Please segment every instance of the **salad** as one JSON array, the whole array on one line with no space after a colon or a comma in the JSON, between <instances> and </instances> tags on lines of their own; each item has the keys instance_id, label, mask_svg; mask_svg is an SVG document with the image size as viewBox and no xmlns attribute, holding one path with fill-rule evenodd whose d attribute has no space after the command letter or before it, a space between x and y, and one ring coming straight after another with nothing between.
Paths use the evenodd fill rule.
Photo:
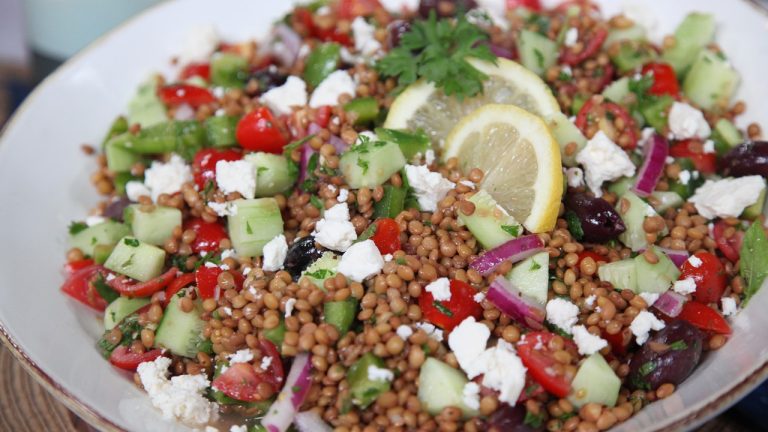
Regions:
<instances>
[{"instance_id":1,"label":"salad","mask_svg":"<svg viewBox=\"0 0 768 432\"><path fill-rule=\"evenodd\" d=\"M692 11L671 35L656 39L646 18L630 11L607 19L593 2L579 0L544 10L537 0L323 0L296 7L274 24L266 41L221 41L213 28L198 28L174 62L178 75L150 77L110 128L100 148L83 147L99 163L91 181L104 198L85 220L72 222L63 292L103 314L105 332L95 346L114 367L129 372L164 417L199 429L240 431L487 430L607 430L656 400L669 397L710 351L724 347L732 330L728 320L749 302L768 275L768 246L764 225L768 147L757 123L740 130L733 120L747 108L732 99L740 77L716 42L716 18Z\"/></svg>"}]
</instances>

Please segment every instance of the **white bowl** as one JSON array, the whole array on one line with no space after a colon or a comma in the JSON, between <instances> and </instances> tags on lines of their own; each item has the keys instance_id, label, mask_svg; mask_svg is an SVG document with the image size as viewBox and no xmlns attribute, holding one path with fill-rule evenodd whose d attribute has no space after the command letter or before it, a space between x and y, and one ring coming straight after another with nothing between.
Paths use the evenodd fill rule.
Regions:
<instances>
[{"instance_id":1,"label":"white bowl","mask_svg":"<svg viewBox=\"0 0 768 432\"><path fill-rule=\"evenodd\" d=\"M99 143L113 117L122 111L138 83L154 70L169 71L169 58L179 50L186 35L198 25L213 23L226 41L263 35L275 19L290 8L289 1L194 0L166 2L157 6L99 40L64 65L35 90L10 121L0 140L0 278L0 335L28 371L54 395L90 423L105 430L138 430L149 431L186 430L181 426L164 422L127 375L111 367L93 347L103 328L97 315L58 292L63 279L60 269L67 249L66 228L70 221L83 218L97 199L88 180L95 163L78 149L82 143ZM768 375L768 289L753 297L749 306L733 320L734 334L724 349L711 353L672 397L653 404L616 429L624 431L691 428L726 408ZM656 12L660 32L669 33L689 10L714 12L719 24L717 39L744 79L737 98L747 101L748 112L743 120L768 119L768 87L763 84L768 67L768 14L746 1L697 0L645 1L645 7ZM617 13L623 2L602 0L606 13Z\"/></svg>"}]
</instances>

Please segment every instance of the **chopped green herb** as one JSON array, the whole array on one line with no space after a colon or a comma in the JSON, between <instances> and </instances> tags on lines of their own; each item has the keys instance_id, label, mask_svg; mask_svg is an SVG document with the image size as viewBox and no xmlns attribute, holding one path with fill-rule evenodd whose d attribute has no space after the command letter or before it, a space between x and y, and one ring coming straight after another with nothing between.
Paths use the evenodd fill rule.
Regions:
<instances>
[{"instance_id":1,"label":"chopped green herb","mask_svg":"<svg viewBox=\"0 0 768 432\"><path fill-rule=\"evenodd\" d=\"M579 218L574 211L567 211L564 216L568 226L568 229L573 237L577 240L581 240L584 236L584 232Z\"/></svg>"},{"instance_id":2,"label":"chopped green herb","mask_svg":"<svg viewBox=\"0 0 768 432\"><path fill-rule=\"evenodd\" d=\"M534 49L534 56L535 54L537 64L540 69L544 69L544 57L542 53L539 49Z\"/></svg>"},{"instance_id":3,"label":"chopped green herb","mask_svg":"<svg viewBox=\"0 0 768 432\"><path fill-rule=\"evenodd\" d=\"M97 292L107 303L111 303L115 300L120 297L120 294L114 290L111 286L108 285L104 277L101 273L98 273L98 276L94 279L93 284Z\"/></svg>"},{"instance_id":4,"label":"chopped green herb","mask_svg":"<svg viewBox=\"0 0 768 432\"><path fill-rule=\"evenodd\" d=\"M449 317L453 317L453 312L445 306L439 301L435 300L433 304L438 311L439 311L443 314Z\"/></svg>"},{"instance_id":5,"label":"chopped green herb","mask_svg":"<svg viewBox=\"0 0 768 432\"><path fill-rule=\"evenodd\" d=\"M297 149L305 143L316 136L313 134L305 137L299 140L290 143L283 147L283 155L289 159L292 152Z\"/></svg>"},{"instance_id":6,"label":"chopped green herb","mask_svg":"<svg viewBox=\"0 0 768 432\"><path fill-rule=\"evenodd\" d=\"M398 265L406 265L407 263L406 259L404 257L400 257L395 260Z\"/></svg>"},{"instance_id":7,"label":"chopped green herb","mask_svg":"<svg viewBox=\"0 0 768 432\"><path fill-rule=\"evenodd\" d=\"M205 185L203 193L204 196L208 196L210 192L214 189L215 185L215 182L212 180L208 180Z\"/></svg>"},{"instance_id":8,"label":"chopped green herb","mask_svg":"<svg viewBox=\"0 0 768 432\"><path fill-rule=\"evenodd\" d=\"M320 210L324 209L324 205L321 199L315 195L311 195L310 197L310 201L313 206Z\"/></svg>"},{"instance_id":9,"label":"chopped green herb","mask_svg":"<svg viewBox=\"0 0 768 432\"><path fill-rule=\"evenodd\" d=\"M254 234L252 229L249 221L246 221L246 233L250 235Z\"/></svg>"},{"instance_id":10,"label":"chopped green herb","mask_svg":"<svg viewBox=\"0 0 768 432\"><path fill-rule=\"evenodd\" d=\"M535 414L527 410L524 420L524 424L525 424L534 428L538 428L542 426L544 419L543 413Z\"/></svg>"},{"instance_id":11,"label":"chopped green herb","mask_svg":"<svg viewBox=\"0 0 768 432\"><path fill-rule=\"evenodd\" d=\"M291 387L291 389L293 393L297 393L301 391L303 387L294 385L294 386Z\"/></svg>"},{"instance_id":12,"label":"chopped green herb","mask_svg":"<svg viewBox=\"0 0 768 432\"><path fill-rule=\"evenodd\" d=\"M257 170L257 176L264 172L268 171L270 169L267 167L258 167Z\"/></svg>"},{"instance_id":13,"label":"chopped green herb","mask_svg":"<svg viewBox=\"0 0 768 432\"><path fill-rule=\"evenodd\" d=\"M570 82L573 78L573 76L572 75L567 73L564 71L560 71L557 78L559 81Z\"/></svg>"},{"instance_id":14,"label":"chopped green herb","mask_svg":"<svg viewBox=\"0 0 768 432\"><path fill-rule=\"evenodd\" d=\"M760 288L768 275L768 242L761 222L759 220L754 222L746 232L743 241L740 252L740 274L746 283L746 287L742 304L743 307Z\"/></svg>"},{"instance_id":15,"label":"chopped green herb","mask_svg":"<svg viewBox=\"0 0 768 432\"><path fill-rule=\"evenodd\" d=\"M520 226L516 225L501 225L501 229L514 237L515 237L519 236L520 230Z\"/></svg>"},{"instance_id":16,"label":"chopped green herb","mask_svg":"<svg viewBox=\"0 0 768 432\"><path fill-rule=\"evenodd\" d=\"M363 169L362 170L364 175L366 174L369 168L369 162L361 158L360 157L357 161L357 166L358 166Z\"/></svg>"},{"instance_id":17,"label":"chopped green herb","mask_svg":"<svg viewBox=\"0 0 768 432\"><path fill-rule=\"evenodd\" d=\"M377 229L377 227L376 223L372 223L363 231L357 239L356 242L358 242L370 239L375 233Z\"/></svg>"},{"instance_id":18,"label":"chopped green herb","mask_svg":"<svg viewBox=\"0 0 768 432\"><path fill-rule=\"evenodd\" d=\"M688 348L688 346L685 341L681 340L678 340L669 345L669 348L673 350L684 350Z\"/></svg>"},{"instance_id":19,"label":"chopped green herb","mask_svg":"<svg viewBox=\"0 0 768 432\"><path fill-rule=\"evenodd\" d=\"M71 235L75 235L84 230L88 228L88 226L85 222L74 221L70 223L69 228L69 234Z\"/></svg>"},{"instance_id":20,"label":"chopped green herb","mask_svg":"<svg viewBox=\"0 0 768 432\"><path fill-rule=\"evenodd\" d=\"M132 247L137 247L140 245L140 241L138 239L130 238L125 238L124 241L125 245Z\"/></svg>"},{"instance_id":21,"label":"chopped green herb","mask_svg":"<svg viewBox=\"0 0 768 432\"><path fill-rule=\"evenodd\" d=\"M135 256L135 254L131 254L129 258L124 262L122 263L121 267L124 268L131 266L133 264L133 260Z\"/></svg>"},{"instance_id":22,"label":"chopped green herb","mask_svg":"<svg viewBox=\"0 0 768 432\"><path fill-rule=\"evenodd\" d=\"M645 363L639 368L639 372L641 376L646 376L651 373L656 369L656 365L653 361L649 361Z\"/></svg>"},{"instance_id":23,"label":"chopped green herb","mask_svg":"<svg viewBox=\"0 0 768 432\"><path fill-rule=\"evenodd\" d=\"M535 271L540 269L541 267L541 265L535 261L533 261L532 260L531 265L529 270L531 271Z\"/></svg>"},{"instance_id":24,"label":"chopped green herb","mask_svg":"<svg viewBox=\"0 0 768 432\"><path fill-rule=\"evenodd\" d=\"M325 279L331 276L335 275L335 272L331 270L327 269L318 269L317 271L310 273L305 273L305 276L316 279Z\"/></svg>"}]
</instances>

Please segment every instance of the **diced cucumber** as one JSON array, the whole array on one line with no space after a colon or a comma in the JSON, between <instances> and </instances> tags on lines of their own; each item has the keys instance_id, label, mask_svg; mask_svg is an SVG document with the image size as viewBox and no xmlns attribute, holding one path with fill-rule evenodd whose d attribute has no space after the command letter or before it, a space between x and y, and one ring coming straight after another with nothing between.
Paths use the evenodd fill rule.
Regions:
<instances>
[{"instance_id":1,"label":"diced cucumber","mask_svg":"<svg viewBox=\"0 0 768 432\"><path fill-rule=\"evenodd\" d=\"M174 354L185 357L195 357L198 352L198 346L202 339L202 333L205 323L200 317L202 313L202 307L199 300L193 302L194 307L191 311L185 312L181 309L180 304L181 299L178 295L174 295L170 300L155 334L155 346L159 348L165 348L169 350Z\"/></svg>"},{"instance_id":2,"label":"diced cucumber","mask_svg":"<svg viewBox=\"0 0 768 432\"><path fill-rule=\"evenodd\" d=\"M126 196L126 186L128 182L133 181L138 181L143 183L143 176L135 176L128 172L117 172L113 180L116 195Z\"/></svg>"},{"instance_id":3,"label":"diced cucumber","mask_svg":"<svg viewBox=\"0 0 768 432\"><path fill-rule=\"evenodd\" d=\"M638 288L637 292L662 293L668 290L674 281L676 281L680 275L679 269L669 257L656 247L652 246L653 250L658 258L658 262L654 264L649 263L644 255L641 254L634 258L636 267Z\"/></svg>"},{"instance_id":4,"label":"diced cucumber","mask_svg":"<svg viewBox=\"0 0 768 432\"><path fill-rule=\"evenodd\" d=\"M656 57L656 53L649 44L642 42L630 40L624 40L618 43L618 50L610 56L612 61L622 74L636 69L651 61Z\"/></svg>"},{"instance_id":5,"label":"diced cucumber","mask_svg":"<svg viewBox=\"0 0 768 432\"><path fill-rule=\"evenodd\" d=\"M166 107L160 100L157 95L157 79L153 76L139 86L136 94L128 104L127 113L127 118L128 124L140 124L142 128L151 126L168 120Z\"/></svg>"},{"instance_id":6,"label":"diced cucumber","mask_svg":"<svg viewBox=\"0 0 768 432\"><path fill-rule=\"evenodd\" d=\"M382 199L374 204L374 218L394 218L402 212L404 208L407 195L407 189L403 187L396 187L392 185L383 185L384 193Z\"/></svg>"},{"instance_id":7,"label":"diced cucumber","mask_svg":"<svg viewBox=\"0 0 768 432\"><path fill-rule=\"evenodd\" d=\"M538 33L527 30L522 30L518 36L517 45L518 52L520 53L520 61L526 68L541 76L546 72L546 70L555 64L559 55L559 49L556 42Z\"/></svg>"},{"instance_id":8,"label":"diced cucumber","mask_svg":"<svg viewBox=\"0 0 768 432\"><path fill-rule=\"evenodd\" d=\"M105 155L108 169L117 173L129 172L136 163L141 161L141 156L130 150L126 145L131 139L131 133L126 133L112 138L105 144Z\"/></svg>"},{"instance_id":9,"label":"diced cucumber","mask_svg":"<svg viewBox=\"0 0 768 432\"><path fill-rule=\"evenodd\" d=\"M426 151L430 148L430 141L426 134L422 131L414 132L391 129L380 128L376 128L375 132L379 139L385 141L394 142L398 145L406 160L411 161L418 154L424 155Z\"/></svg>"},{"instance_id":10,"label":"diced cucumber","mask_svg":"<svg viewBox=\"0 0 768 432\"><path fill-rule=\"evenodd\" d=\"M617 203L616 207L626 227L626 231L619 235L619 240L626 246L635 251L647 248L648 245L643 225L645 218L651 216L658 215L654 209L647 203L631 191L627 191L621 197ZM666 236L667 228L665 227L661 234Z\"/></svg>"},{"instance_id":11,"label":"diced cucumber","mask_svg":"<svg viewBox=\"0 0 768 432\"><path fill-rule=\"evenodd\" d=\"M657 201L654 204L654 209L660 214L671 208L677 208L681 206L684 202L681 196L675 192L671 191L655 191L650 195Z\"/></svg>"},{"instance_id":12,"label":"diced cucumber","mask_svg":"<svg viewBox=\"0 0 768 432\"><path fill-rule=\"evenodd\" d=\"M432 415L437 415L446 407L457 407L461 409L464 418L478 416L478 411L467 407L463 398L463 388L469 381L462 372L430 356L422 365L419 373L418 384L418 397L424 409Z\"/></svg>"},{"instance_id":13,"label":"diced cucumber","mask_svg":"<svg viewBox=\"0 0 768 432\"><path fill-rule=\"evenodd\" d=\"M370 352L368 352L355 362L350 368L347 375L348 384L353 403L364 409L377 399L379 395L390 389L390 381L384 380L373 380L369 378L369 367L386 368L384 361Z\"/></svg>"},{"instance_id":14,"label":"diced cucumber","mask_svg":"<svg viewBox=\"0 0 768 432\"><path fill-rule=\"evenodd\" d=\"M142 129L137 135L127 134L116 137L121 145L132 152L140 154L157 154L173 152L177 153L187 161L191 161L195 154L202 148L206 141L206 131L197 121L170 121Z\"/></svg>"},{"instance_id":15,"label":"diced cucumber","mask_svg":"<svg viewBox=\"0 0 768 432\"><path fill-rule=\"evenodd\" d=\"M542 305L546 304L549 284L549 256L548 252L541 252L524 260L516 265L512 269L507 275L507 279L518 289L525 295L534 299Z\"/></svg>"},{"instance_id":16,"label":"diced cucumber","mask_svg":"<svg viewBox=\"0 0 768 432\"><path fill-rule=\"evenodd\" d=\"M228 229L231 241L238 255L242 257L253 257L262 255L264 245L278 235L283 234L283 222L279 206L274 198L261 198L249 200L242 199L232 202L236 209L236 214L228 216Z\"/></svg>"},{"instance_id":17,"label":"diced cucumber","mask_svg":"<svg viewBox=\"0 0 768 432\"><path fill-rule=\"evenodd\" d=\"M607 189L618 196L622 196L628 191L629 191L636 181L636 177L621 177L621 178L613 182L608 185Z\"/></svg>"},{"instance_id":18,"label":"diced cucumber","mask_svg":"<svg viewBox=\"0 0 768 432\"><path fill-rule=\"evenodd\" d=\"M357 313L357 307L358 303L356 299L351 297L346 300L340 301L324 302L324 322L333 325L339 331L340 335L345 335L354 321Z\"/></svg>"},{"instance_id":19,"label":"diced cucumber","mask_svg":"<svg viewBox=\"0 0 768 432\"><path fill-rule=\"evenodd\" d=\"M339 262L338 257L332 252L326 250L321 257L314 262L302 272L302 276L307 278L319 288L324 290L324 281L336 275Z\"/></svg>"},{"instance_id":20,"label":"diced cucumber","mask_svg":"<svg viewBox=\"0 0 768 432\"><path fill-rule=\"evenodd\" d=\"M210 69L211 81L213 85L231 88L243 88L248 77L248 61L244 57L231 53L218 53L213 56L210 65Z\"/></svg>"},{"instance_id":21,"label":"diced cucumber","mask_svg":"<svg viewBox=\"0 0 768 432\"><path fill-rule=\"evenodd\" d=\"M93 251L92 258L96 264L103 265L106 261L114 248L114 245L106 245L101 244L94 246Z\"/></svg>"},{"instance_id":22,"label":"diced cucumber","mask_svg":"<svg viewBox=\"0 0 768 432\"><path fill-rule=\"evenodd\" d=\"M361 143L352 147L343 154L340 161L340 168L350 188L356 189L364 187L375 187L387 181L391 176L405 166L406 160L400 148L397 144L385 141L371 141Z\"/></svg>"},{"instance_id":23,"label":"diced cucumber","mask_svg":"<svg viewBox=\"0 0 768 432\"><path fill-rule=\"evenodd\" d=\"M339 44L333 43L325 43L315 47L305 60L305 65L303 77L309 86L316 87L327 77L333 72L337 70L341 55L341 48Z\"/></svg>"},{"instance_id":24,"label":"diced cucumber","mask_svg":"<svg viewBox=\"0 0 768 432\"><path fill-rule=\"evenodd\" d=\"M741 216L746 219L750 220L754 220L762 214L766 199L766 189L764 186L759 195L758 199L755 203L746 208L743 212Z\"/></svg>"},{"instance_id":25,"label":"diced cucumber","mask_svg":"<svg viewBox=\"0 0 768 432\"><path fill-rule=\"evenodd\" d=\"M501 207L497 203L487 192L481 189L468 199L475 205L475 209L472 215L466 215L460 211L458 213L459 218L466 226L484 248L489 249L493 248L517 237L524 231L519 223Z\"/></svg>"},{"instance_id":26,"label":"diced cucumber","mask_svg":"<svg viewBox=\"0 0 768 432\"><path fill-rule=\"evenodd\" d=\"M104 322L105 330L110 330L113 328L125 318L150 303L150 298L137 298L119 297L108 305L104 313Z\"/></svg>"},{"instance_id":27,"label":"diced cucumber","mask_svg":"<svg viewBox=\"0 0 768 432\"><path fill-rule=\"evenodd\" d=\"M561 157L563 165L570 167L578 166L575 157L577 153L586 146L587 140L581 132L564 114L558 112L547 118L547 123L551 132L559 144L561 153ZM570 143L575 143L576 147L571 151L567 152L566 148Z\"/></svg>"},{"instance_id":28,"label":"diced cucumber","mask_svg":"<svg viewBox=\"0 0 768 432\"><path fill-rule=\"evenodd\" d=\"M667 95L663 95L653 99L652 102L642 104L639 109L646 123L660 133L664 133L665 130L668 124L668 111L674 101L672 97Z\"/></svg>"},{"instance_id":29,"label":"diced cucumber","mask_svg":"<svg viewBox=\"0 0 768 432\"><path fill-rule=\"evenodd\" d=\"M363 97L354 99L347 103L343 106L344 110L347 114L351 114L355 115L354 125L365 125L375 120L379 114L379 106L377 100L372 97Z\"/></svg>"},{"instance_id":30,"label":"diced cucumber","mask_svg":"<svg viewBox=\"0 0 768 432\"><path fill-rule=\"evenodd\" d=\"M637 272L634 259L630 259L632 258L608 263L601 263L598 268L598 274L600 281L609 282L617 289L627 289L636 292L638 291Z\"/></svg>"},{"instance_id":31,"label":"diced cucumber","mask_svg":"<svg viewBox=\"0 0 768 432\"><path fill-rule=\"evenodd\" d=\"M108 219L107 221L94 225L74 234L70 236L70 245L81 250L85 255L94 256L94 248L99 245L114 246L122 238L130 234L131 232L129 227L123 224Z\"/></svg>"},{"instance_id":32,"label":"diced cucumber","mask_svg":"<svg viewBox=\"0 0 768 432\"><path fill-rule=\"evenodd\" d=\"M124 133L129 130L129 126L127 119L123 116L118 116L113 122L108 132L102 141L102 149L104 149L107 142L111 139L116 136Z\"/></svg>"},{"instance_id":33,"label":"diced cucumber","mask_svg":"<svg viewBox=\"0 0 768 432\"><path fill-rule=\"evenodd\" d=\"M617 42L628 40L631 41L645 41L647 38L647 34L646 30L642 25L635 24L627 28L611 28L603 45L606 48Z\"/></svg>"},{"instance_id":34,"label":"diced cucumber","mask_svg":"<svg viewBox=\"0 0 768 432\"><path fill-rule=\"evenodd\" d=\"M571 114L575 117L589 98L589 96L583 94L577 93L573 98L571 106Z\"/></svg>"},{"instance_id":35,"label":"diced cucumber","mask_svg":"<svg viewBox=\"0 0 768 432\"><path fill-rule=\"evenodd\" d=\"M205 146L207 141L206 131L202 124L194 120L189 121L175 121L176 133L176 147L174 151L180 156L188 162L192 161L197 152Z\"/></svg>"},{"instance_id":36,"label":"diced cucumber","mask_svg":"<svg viewBox=\"0 0 768 432\"><path fill-rule=\"evenodd\" d=\"M252 164L257 177L255 193L257 197L271 197L281 193L285 192L293 186L298 177L298 171L295 164L287 159L285 156L261 152L247 154L244 159Z\"/></svg>"},{"instance_id":37,"label":"diced cucumber","mask_svg":"<svg viewBox=\"0 0 768 432\"><path fill-rule=\"evenodd\" d=\"M626 98L630 95L629 85L630 77L623 77L615 81L610 84L603 90L602 95L609 100L615 103L621 104L624 103Z\"/></svg>"},{"instance_id":38,"label":"diced cucumber","mask_svg":"<svg viewBox=\"0 0 768 432\"><path fill-rule=\"evenodd\" d=\"M124 212L124 220L131 226L134 236L143 242L159 246L163 245L168 238L172 237L173 231L176 227L181 227L182 223L182 214L180 210L174 207L158 206L154 206L153 211L143 211L141 205L134 204L127 207Z\"/></svg>"},{"instance_id":39,"label":"diced cucumber","mask_svg":"<svg viewBox=\"0 0 768 432\"><path fill-rule=\"evenodd\" d=\"M701 108L705 110L712 110L717 109L721 111L727 108L739 82L739 74L726 60L709 51L703 51L691 67L682 85L682 90L687 97Z\"/></svg>"},{"instance_id":40,"label":"diced cucumber","mask_svg":"<svg viewBox=\"0 0 768 432\"><path fill-rule=\"evenodd\" d=\"M665 62L671 64L679 76L685 73L688 68L695 60L701 50L706 46L713 41L715 34L715 18L710 14L694 12L687 15L675 31L675 44L671 47L663 51L662 58Z\"/></svg>"},{"instance_id":41,"label":"diced cucumber","mask_svg":"<svg viewBox=\"0 0 768 432\"><path fill-rule=\"evenodd\" d=\"M617 401L621 384L621 380L606 361L601 354L595 353L583 361L578 370L571 384L573 389L571 394L568 398L571 403L577 407L580 407L588 403L595 403L609 407L615 406Z\"/></svg>"},{"instance_id":42,"label":"diced cucumber","mask_svg":"<svg viewBox=\"0 0 768 432\"><path fill-rule=\"evenodd\" d=\"M134 237L124 237L117 244L104 265L106 268L142 282L148 281L161 274L164 265L166 254L164 250L152 245L142 242Z\"/></svg>"},{"instance_id":43,"label":"diced cucumber","mask_svg":"<svg viewBox=\"0 0 768 432\"><path fill-rule=\"evenodd\" d=\"M715 125L714 132L730 147L734 147L744 142L744 139L741 133L733 123L727 119L721 118Z\"/></svg>"},{"instance_id":44,"label":"diced cucumber","mask_svg":"<svg viewBox=\"0 0 768 432\"><path fill-rule=\"evenodd\" d=\"M207 140L210 146L218 148L229 147L233 146L237 144L236 137L236 128L240 118L236 116L212 116L205 120L205 128L207 136Z\"/></svg>"},{"instance_id":45,"label":"diced cucumber","mask_svg":"<svg viewBox=\"0 0 768 432\"><path fill-rule=\"evenodd\" d=\"M264 337L276 345L279 351L282 346L286 331L285 321L281 316L280 320L279 325L273 328L264 330Z\"/></svg>"}]
</instances>

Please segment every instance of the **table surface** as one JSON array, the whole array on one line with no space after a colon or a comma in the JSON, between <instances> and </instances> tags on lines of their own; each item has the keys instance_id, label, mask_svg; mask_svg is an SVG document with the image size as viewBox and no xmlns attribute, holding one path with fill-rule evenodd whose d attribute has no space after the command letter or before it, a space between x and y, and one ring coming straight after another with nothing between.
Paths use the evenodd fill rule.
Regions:
<instances>
[{"instance_id":1,"label":"table surface","mask_svg":"<svg viewBox=\"0 0 768 432\"><path fill-rule=\"evenodd\" d=\"M33 380L16 361L5 346L0 346L0 395L12 395L12 397L0 397L0 431L29 432L49 431L72 432L85 432L91 430L87 424L54 399L50 394ZM702 426L696 432L746 432L752 429L740 422L738 415L732 412L727 412Z\"/></svg>"}]
</instances>

